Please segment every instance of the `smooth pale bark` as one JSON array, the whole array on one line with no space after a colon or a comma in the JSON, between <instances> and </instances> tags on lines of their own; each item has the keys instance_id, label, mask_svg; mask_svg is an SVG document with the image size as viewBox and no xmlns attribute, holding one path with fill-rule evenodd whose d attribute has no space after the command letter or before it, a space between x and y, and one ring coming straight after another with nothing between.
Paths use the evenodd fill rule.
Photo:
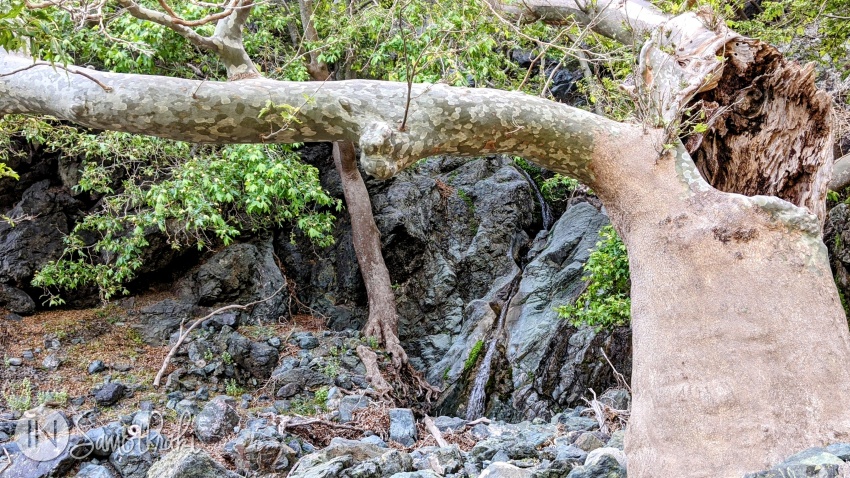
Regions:
<instances>
[{"instance_id":1,"label":"smooth pale bark","mask_svg":"<svg viewBox=\"0 0 850 478\"><path fill-rule=\"evenodd\" d=\"M407 130L398 132L406 100L406 85L371 81L331 82L322 85L255 80L221 83L89 72L113 89L109 93L84 77L40 67L0 78L0 113L49 114L90 126L199 142L308 141L359 141L365 170L379 177L389 177L424 156L446 153L468 156L492 153L516 154L585 182L598 193L630 250L634 331L633 410L627 438L630 477L644 478L663 476L731 477L762 469L803 448L850 438L850 338L821 240L817 217L781 199L719 192L705 183L681 145L674 153L658 154L667 139L658 131L618 123L570 107L513 92L416 85ZM291 128L273 134L280 124L257 116L268 100L301 108ZM0 55L0 74L26 66L28 61Z\"/></svg>"},{"instance_id":2,"label":"smooth pale bark","mask_svg":"<svg viewBox=\"0 0 850 478\"><path fill-rule=\"evenodd\" d=\"M336 168L340 175L347 207L351 219L353 244L361 274L365 284L368 298L369 316L363 330L364 337L377 337L391 355L395 365L398 369L408 358L398 338L398 322L396 305L390 276L383 257L379 231L375 223L367 189L358 169L354 144L348 141L334 142L333 155Z\"/></svg>"}]
</instances>

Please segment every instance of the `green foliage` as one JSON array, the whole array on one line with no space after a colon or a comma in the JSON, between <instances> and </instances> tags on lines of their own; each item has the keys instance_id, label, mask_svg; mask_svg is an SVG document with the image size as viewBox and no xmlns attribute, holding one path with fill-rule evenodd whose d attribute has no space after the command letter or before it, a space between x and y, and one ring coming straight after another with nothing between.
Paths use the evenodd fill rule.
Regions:
<instances>
[{"instance_id":1,"label":"green foliage","mask_svg":"<svg viewBox=\"0 0 850 478\"><path fill-rule=\"evenodd\" d=\"M59 406L63 406L68 403L69 397L68 392L64 391L39 391L37 394L37 401L39 405L43 405L50 402Z\"/></svg>"},{"instance_id":2,"label":"green foliage","mask_svg":"<svg viewBox=\"0 0 850 478\"><path fill-rule=\"evenodd\" d=\"M588 282L585 291L577 297L575 303L560 306L556 309L561 317L569 320L573 326L590 325L599 328L609 328L628 324L630 319L630 290L629 267L626 247L611 225L607 225L600 230L600 238L584 267L585 275L583 279Z\"/></svg>"},{"instance_id":3,"label":"green foliage","mask_svg":"<svg viewBox=\"0 0 850 478\"><path fill-rule=\"evenodd\" d=\"M547 201L552 202L565 199L578 188L580 183L575 179L555 173L555 175L544 180L540 188L542 194Z\"/></svg>"},{"instance_id":4,"label":"green foliage","mask_svg":"<svg viewBox=\"0 0 850 478\"><path fill-rule=\"evenodd\" d=\"M316 404L324 406L328 399L329 389L327 386L323 386L316 391L314 395L314 400Z\"/></svg>"},{"instance_id":5,"label":"green foliage","mask_svg":"<svg viewBox=\"0 0 850 478\"><path fill-rule=\"evenodd\" d=\"M9 382L3 391L2 395L6 402L6 404L10 409L21 412L29 410L32 405L32 396L33 388L29 378L25 378L18 382Z\"/></svg>"},{"instance_id":6,"label":"green foliage","mask_svg":"<svg viewBox=\"0 0 850 478\"><path fill-rule=\"evenodd\" d=\"M332 243L333 209L340 210L341 203L327 195L320 186L317 169L299 161L297 152L289 145L245 145L193 147L186 143L114 132L91 133L44 119L8 116L0 121L0 136L18 134L26 140L40 142L47 151L85 158L76 191L105 196L100 210L85 217L65 239L66 249L59 260L48 263L35 276L33 284L47 289L47 301L50 305L63 303L58 291L78 288L88 284L97 285L104 300L128 290L123 285L134 278L143 261L149 235L155 231L166 233L173 248L196 247L200 249L217 244L229 244L244 231L257 231L293 223L312 241L322 247Z\"/></svg>"},{"instance_id":7,"label":"green foliage","mask_svg":"<svg viewBox=\"0 0 850 478\"><path fill-rule=\"evenodd\" d=\"M239 386L235 379L231 378L225 381L225 393L230 396L235 397L240 397L245 393L245 389L243 387Z\"/></svg>"},{"instance_id":8,"label":"green foliage","mask_svg":"<svg viewBox=\"0 0 850 478\"><path fill-rule=\"evenodd\" d=\"M484 342L483 340L478 340L473 346L470 350L469 354L464 364L464 373L468 373L475 366L482 351L483 350Z\"/></svg>"}]
</instances>

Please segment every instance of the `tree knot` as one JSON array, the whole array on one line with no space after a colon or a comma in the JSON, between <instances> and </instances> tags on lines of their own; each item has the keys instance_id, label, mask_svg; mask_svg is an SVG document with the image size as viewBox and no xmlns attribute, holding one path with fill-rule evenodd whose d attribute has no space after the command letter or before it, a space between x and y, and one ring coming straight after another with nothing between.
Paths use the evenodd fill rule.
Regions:
<instances>
[{"instance_id":1,"label":"tree knot","mask_svg":"<svg viewBox=\"0 0 850 478\"><path fill-rule=\"evenodd\" d=\"M394 176L398 171L398 167L393 157L393 142L392 144L393 130L387 123L379 122L374 122L365 126L360 135L361 163L365 171L369 174L380 179L388 179Z\"/></svg>"}]
</instances>

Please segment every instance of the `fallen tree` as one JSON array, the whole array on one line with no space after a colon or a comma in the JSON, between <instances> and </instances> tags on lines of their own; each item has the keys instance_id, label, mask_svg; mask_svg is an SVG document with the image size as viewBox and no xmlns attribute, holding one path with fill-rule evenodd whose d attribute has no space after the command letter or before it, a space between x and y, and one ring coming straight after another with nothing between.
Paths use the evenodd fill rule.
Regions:
<instances>
[{"instance_id":1,"label":"fallen tree","mask_svg":"<svg viewBox=\"0 0 850 478\"><path fill-rule=\"evenodd\" d=\"M602 1L587 5L554 0L523 3L523 10L493 7L504 15L533 15L558 23L571 14L601 33L622 41L649 33L639 55L640 69L632 89L644 123L624 124L558 103L510 91L359 80L318 83L282 82L259 78L253 70L227 67L235 81L217 82L99 72L71 66L59 70L10 53L0 53L0 114L46 114L86 126L202 143L349 141L359 145L363 169L377 178L389 178L421 158L438 154L469 156L497 153L517 155L584 182L598 194L629 250L632 279L633 369L633 407L626 445L631 477L670 476L730 477L765 468L799 449L848 438L850 427L850 335L820 236L827 182L831 171L831 133L825 123L831 103L814 85L811 69L785 60L769 45L736 35L706 11L669 18L646 3ZM700 111L705 112L706 129L683 144L677 139L682 125ZM218 19L223 40L237 38L240 14ZM241 58L235 42L222 40L228 49L222 58ZM244 12L247 2L228 5L231 12Z\"/></svg>"}]
</instances>

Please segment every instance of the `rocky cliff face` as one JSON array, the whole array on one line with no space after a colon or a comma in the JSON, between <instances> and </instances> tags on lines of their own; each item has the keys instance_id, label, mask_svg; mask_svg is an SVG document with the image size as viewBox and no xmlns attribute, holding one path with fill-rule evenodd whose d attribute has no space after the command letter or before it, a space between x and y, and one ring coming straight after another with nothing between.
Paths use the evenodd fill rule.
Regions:
<instances>
[{"instance_id":1,"label":"rocky cliff face","mask_svg":"<svg viewBox=\"0 0 850 478\"><path fill-rule=\"evenodd\" d=\"M541 203L534 184L509 158L498 156L469 161L446 157L426 160L390 181L367 181L383 243L383 250L395 287L400 317L400 336L413 364L431 382L446 390L439 405L444 413L463 413L472 381L482 368L475 344L493 344L492 375L486 379L485 412L504 419L548 417L555 411L579 404L590 387L600 393L615 383L612 372L599 349L604 351L620 371L629 374L629 331L598 333L590 329L575 330L557 317L553 307L570 301L582 290L581 269L607 217L588 202L575 203L548 231L542 230ZM317 249L291 230L275 231L272 238L255 237L203 256L194 267L175 267L181 258L152 233L151 242L158 245L146 263L146 282L157 276L167 281L179 274L173 286L179 301L170 300L144 308L142 337L147 341L165 340L186 316L229 303L244 303L266 297L285 284L285 290L273 300L233 319L234 324L284 318L299 302L325 318L332 329L360 329L367 315L367 300L351 241L349 219L344 211L339 215L333 247ZM62 237L94 202L88 197L74 197L68 187L74 168L54 157L41 169L28 164L27 187L3 187L8 217L33 217L14 226L0 223L0 302L16 313L30 313L35 307L29 282L36 269L62 252ZM326 145L311 145L303 149L303 158L321 169L324 188L340 198L343 194ZM93 298L92 291L76 295L78 299ZM497 326L498 313L503 311L504 321Z\"/></svg>"}]
</instances>

